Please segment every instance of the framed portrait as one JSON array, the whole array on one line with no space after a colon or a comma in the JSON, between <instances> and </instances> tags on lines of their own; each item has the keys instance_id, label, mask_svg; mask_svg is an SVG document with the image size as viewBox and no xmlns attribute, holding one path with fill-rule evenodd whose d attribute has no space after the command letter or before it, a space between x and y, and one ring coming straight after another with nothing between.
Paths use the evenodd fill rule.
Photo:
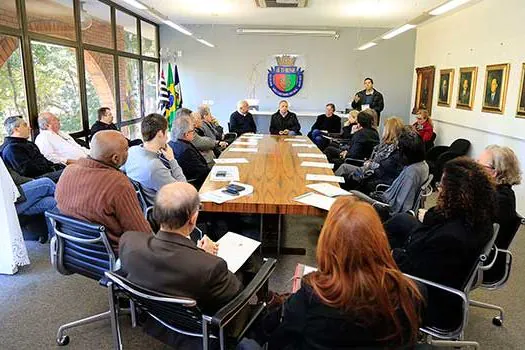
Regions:
<instances>
[{"instance_id":1,"label":"framed portrait","mask_svg":"<svg viewBox=\"0 0 525 350\"><path fill-rule=\"evenodd\" d=\"M424 67L416 68L417 79L416 86L416 94L412 114L417 114L420 109L426 109L431 116L431 114L433 93L435 72L435 67L433 66Z\"/></svg>"},{"instance_id":2,"label":"framed portrait","mask_svg":"<svg viewBox=\"0 0 525 350\"><path fill-rule=\"evenodd\" d=\"M459 73L458 86L458 94L457 98L456 107L462 109L472 110L474 102L475 93L476 87L477 73L478 67L465 67L460 69Z\"/></svg>"},{"instance_id":3,"label":"framed portrait","mask_svg":"<svg viewBox=\"0 0 525 350\"><path fill-rule=\"evenodd\" d=\"M441 106L450 107L453 87L454 69L446 69L444 70L440 70L440 76L438 88L438 105Z\"/></svg>"},{"instance_id":4,"label":"framed portrait","mask_svg":"<svg viewBox=\"0 0 525 350\"><path fill-rule=\"evenodd\" d=\"M484 94L482 108L482 112L498 113L502 114L504 112L508 82L510 64L499 64L495 65L487 65L486 70L484 89Z\"/></svg>"},{"instance_id":5,"label":"framed portrait","mask_svg":"<svg viewBox=\"0 0 525 350\"><path fill-rule=\"evenodd\" d=\"M523 63L522 68L520 84L520 88L518 97L518 101L517 116L521 118L525 118L525 63Z\"/></svg>"}]
</instances>

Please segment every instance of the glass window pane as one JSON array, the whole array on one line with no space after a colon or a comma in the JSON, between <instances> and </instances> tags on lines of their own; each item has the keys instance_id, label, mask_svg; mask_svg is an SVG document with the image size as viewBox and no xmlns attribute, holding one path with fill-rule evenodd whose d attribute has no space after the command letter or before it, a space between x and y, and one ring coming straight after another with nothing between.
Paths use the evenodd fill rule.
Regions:
<instances>
[{"instance_id":1,"label":"glass window pane","mask_svg":"<svg viewBox=\"0 0 525 350\"><path fill-rule=\"evenodd\" d=\"M19 28L18 16L16 6L16 0L0 0L0 25L2 25L15 28Z\"/></svg>"},{"instance_id":2,"label":"glass window pane","mask_svg":"<svg viewBox=\"0 0 525 350\"><path fill-rule=\"evenodd\" d=\"M60 118L62 129L67 132L82 131L81 113L78 76L76 56L76 50L72 48L32 41L31 46L31 51L33 59L36 87L36 92L38 112L48 111L54 113Z\"/></svg>"},{"instance_id":3,"label":"glass window pane","mask_svg":"<svg viewBox=\"0 0 525 350\"><path fill-rule=\"evenodd\" d=\"M139 47L137 31L137 19L134 17L122 12L117 10L116 12L117 38L117 49L120 50L132 53L139 54Z\"/></svg>"},{"instance_id":4,"label":"glass window pane","mask_svg":"<svg viewBox=\"0 0 525 350\"><path fill-rule=\"evenodd\" d=\"M110 6L97 1L81 1L81 20L82 38L85 43L109 48L113 48L113 34L111 26L111 11Z\"/></svg>"},{"instance_id":5,"label":"glass window pane","mask_svg":"<svg viewBox=\"0 0 525 350\"><path fill-rule=\"evenodd\" d=\"M115 93L114 65L113 56L108 54L85 50L84 52L86 79L86 88L88 109L89 123L90 127L97 119L98 109L102 107L109 107L115 116L116 110L114 91Z\"/></svg>"},{"instance_id":6,"label":"glass window pane","mask_svg":"<svg viewBox=\"0 0 525 350\"><path fill-rule=\"evenodd\" d=\"M119 73L120 93L121 115L121 121L136 119L141 117L140 95L139 60L129 58L119 57Z\"/></svg>"},{"instance_id":7,"label":"glass window pane","mask_svg":"<svg viewBox=\"0 0 525 350\"><path fill-rule=\"evenodd\" d=\"M121 131L124 136L130 140L138 139L142 139L140 124L140 121L136 123L124 126L121 127Z\"/></svg>"},{"instance_id":8,"label":"glass window pane","mask_svg":"<svg viewBox=\"0 0 525 350\"><path fill-rule=\"evenodd\" d=\"M27 109L23 70L19 39L15 37L0 35L0 45L3 49L0 55L0 121L2 124L0 134L0 141L3 141L5 131L3 127L3 122L7 117L15 115L22 115L27 121Z\"/></svg>"},{"instance_id":9,"label":"glass window pane","mask_svg":"<svg viewBox=\"0 0 525 350\"><path fill-rule=\"evenodd\" d=\"M143 21L141 21L141 29L142 51L142 55L153 57L158 57L157 31L157 27L153 25Z\"/></svg>"},{"instance_id":10,"label":"glass window pane","mask_svg":"<svg viewBox=\"0 0 525 350\"><path fill-rule=\"evenodd\" d=\"M157 75L158 69L158 64L155 62L143 61L143 74L144 104L145 114L153 113L157 111L157 89L158 79Z\"/></svg>"},{"instance_id":11,"label":"glass window pane","mask_svg":"<svg viewBox=\"0 0 525 350\"><path fill-rule=\"evenodd\" d=\"M40 0L25 0L28 25L29 31L45 34L56 37L74 40L76 39L73 10L73 0L48 0L44 1Z\"/></svg>"}]
</instances>

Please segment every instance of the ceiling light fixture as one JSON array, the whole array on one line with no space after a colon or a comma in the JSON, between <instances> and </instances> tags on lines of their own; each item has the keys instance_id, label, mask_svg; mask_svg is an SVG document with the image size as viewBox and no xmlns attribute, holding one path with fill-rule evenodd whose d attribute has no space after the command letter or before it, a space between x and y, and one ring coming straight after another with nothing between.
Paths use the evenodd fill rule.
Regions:
<instances>
[{"instance_id":1,"label":"ceiling light fixture","mask_svg":"<svg viewBox=\"0 0 525 350\"><path fill-rule=\"evenodd\" d=\"M452 0L445 3L430 11L429 12L430 15L435 16L441 15L454 9L472 0Z\"/></svg>"},{"instance_id":2,"label":"ceiling light fixture","mask_svg":"<svg viewBox=\"0 0 525 350\"><path fill-rule=\"evenodd\" d=\"M196 40L205 45L209 47L213 48L216 46L207 41L203 39L199 38L200 39L196 39Z\"/></svg>"},{"instance_id":3,"label":"ceiling light fixture","mask_svg":"<svg viewBox=\"0 0 525 350\"><path fill-rule=\"evenodd\" d=\"M136 0L122 0L126 3L140 10L147 10L148 8L148 7Z\"/></svg>"},{"instance_id":4,"label":"ceiling light fixture","mask_svg":"<svg viewBox=\"0 0 525 350\"><path fill-rule=\"evenodd\" d=\"M170 20L163 20L163 23L169 26L186 35L190 36L194 35L191 32L182 26L175 23Z\"/></svg>"},{"instance_id":5,"label":"ceiling light fixture","mask_svg":"<svg viewBox=\"0 0 525 350\"><path fill-rule=\"evenodd\" d=\"M368 43L367 43L357 48L357 50L358 50L362 51L377 45L378 44L374 42L370 42Z\"/></svg>"},{"instance_id":6,"label":"ceiling light fixture","mask_svg":"<svg viewBox=\"0 0 525 350\"><path fill-rule=\"evenodd\" d=\"M240 28L236 30L238 34L248 34L283 35L302 35L325 36L332 36L334 37L338 35L337 31L329 30L314 30L292 29L270 29L244 28Z\"/></svg>"},{"instance_id":7,"label":"ceiling light fixture","mask_svg":"<svg viewBox=\"0 0 525 350\"><path fill-rule=\"evenodd\" d=\"M388 32L381 37L386 40L387 40L392 38L400 34L412 29L416 27L416 25L410 24L406 24L398 28Z\"/></svg>"}]
</instances>

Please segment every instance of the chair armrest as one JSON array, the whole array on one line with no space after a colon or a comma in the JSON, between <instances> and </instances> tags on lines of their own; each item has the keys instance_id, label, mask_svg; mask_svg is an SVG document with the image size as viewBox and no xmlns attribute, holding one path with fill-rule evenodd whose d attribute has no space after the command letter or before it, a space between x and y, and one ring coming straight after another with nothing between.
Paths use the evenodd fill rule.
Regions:
<instances>
[{"instance_id":1,"label":"chair armrest","mask_svg":"<svg viewBox=\"0 0 525 350\"><path fill-rule=\"evenodd\" d=\"M374 190L378 191L382 191L383 192L389 189L390 187L390 185L384 184L378 184L377 186L376 184L376 189Z\"/></svg>"},{"instance_id":2,"label":"chair armrest","mask_svg":"<svg viewBox=\"0 0 525 350\"><path fill-rule=\"evenodd\" d=\"M390 207L388 204L380 202L374 199L359 191L353 190L349 192L351 193L351 194L368 203L375 207L385 208L389 208Z\"/></svg>"},{"instance_id":3,"label":"chair armrest","mask_svg":"<svg viewBox=\"0 0 525 350\"><path fill-rule=\"evenodd\" d=\"M426 157L427 160L434 161L443 153L449 150L450 147L448 146L435 146L428 150Z\"/></svg>"},{"instance_id":4,"label":"chair armrest","mask_svg":"<svg viewBox=\"0 0 525 350\"><path fill-rule=\"evenodd\" d=\"M254 295L259 291L268 280L275 269L276 265L276 260L270 257L263 265L259 271L249 284L232 300L226 305L218 311L211 318L211 324L218 327L223 327L235 317L245 306L251 298Z\"/></svg>"},{"instance_id":5,"label":"chair armrest","mask_svg":"<svg viewBox=\"0 0 525 350\"><path fill-rule=\"evenodd\" d=\"M356 164L363 165L365 161L366 160L361 159L349 158L345 158L345 163L348 164Z\"/></svg>"},{"instance_id":6,"label":"chair armrest","mask_svg":"<svg viewBox=\"0 0 525 350\"><path fill-rule=\"evenodd\" d=\"M439 289L448 293L453 294L459 296L462 300L466 308L467 307L469 302L468 299L465 293L464 292L454 288L441 284L427 280L426 280L422 278L403 273L403 275L426 286L428 286Z\"/></svg>"}]
</instances>

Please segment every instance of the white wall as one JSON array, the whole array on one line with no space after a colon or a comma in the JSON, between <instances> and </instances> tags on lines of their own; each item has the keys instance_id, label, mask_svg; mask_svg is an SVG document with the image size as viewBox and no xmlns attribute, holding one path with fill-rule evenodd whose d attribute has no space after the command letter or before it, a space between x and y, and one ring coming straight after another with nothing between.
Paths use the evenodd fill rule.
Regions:
<instances>
[{"instance_id":1,"label":"white wall","mask_svg":"<svg viewBox=\"0 0 525 350\"><path fill-rule=\"evenodd\" d=\"M449 144L457 138L466 138L472 142L471 157L477 157L487 144L498 144L510 147L517 153L523 168L525 168L525 119L515 118L517 106L522 65L525 60L523 20L525 16L525 0L507 0L503 2L499 0L485 0L466 9L423 26L417 30L415 61L415 67L434 65L436 69L432 116L436 122L437 144ZM486 66L487 64L511 63L506 105L504 115L481 112ZM473 111L468 111L455 108L458 91L457 81L460 67L478 66L478 76ZM437 95L439 79L439 69L455 68L454 85L451 108L437 106ZM519 210L525 214L525 185L515 187ZM414 100L416 79L414 72L412 100Z\"/></svg>"},{"instance_id":2,"label":"white wall","mask_svg":"<svg viewBox=\"0 0 525 350\"><path fill-rule=\"evenodd\" d=\"M352 28L340 30L340 39L321 37L237 35L235 26L188 26L193 31L215 44L216 48L209 48L184 35L162 24L160 28L161 47L173 50L182 50L182 56L177 61L185 106L194 108L205 100L214 100L213 112L225 125L238 100L249 97L250 87L250 76L257 65L256 97L260 100L260 110L277 110L277 103L281 98L273 94L267 86L267 71L270 67L268 59L271 55L287 53L303 55L306 63L305 82L302 90L296 96L289 98L292 110L311 111L323 111L327 102L335 102L337 110L344 110L351 96L357 91L363 89L363 79L368 76L374 79L376 88L385 95L385 108L383 116L398 115L408 121L410 109L411 82L409 78L413 69L415 32L406 34L363 52L353 50L358 46L358 42L365 42L381 33L386 29L360 29Z\"/></svg>"}]
</instances>

